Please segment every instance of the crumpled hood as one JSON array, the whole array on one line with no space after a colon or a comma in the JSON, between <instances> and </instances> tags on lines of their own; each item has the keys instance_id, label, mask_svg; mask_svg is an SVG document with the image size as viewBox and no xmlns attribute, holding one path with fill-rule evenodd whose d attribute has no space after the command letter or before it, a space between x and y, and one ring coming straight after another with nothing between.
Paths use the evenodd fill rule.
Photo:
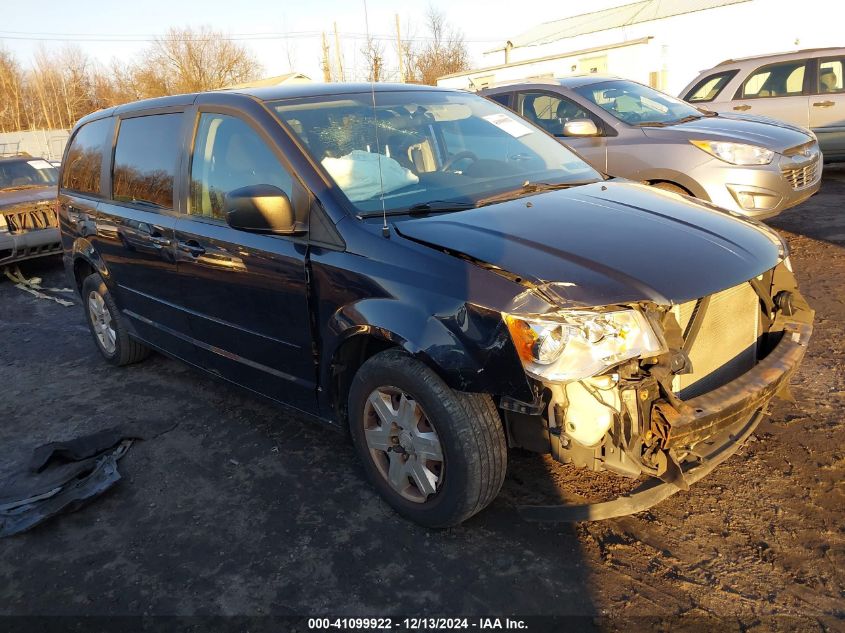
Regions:
<instances>
[{"instance_id":1,"label":"crumpled hood","mask_svg":"<svg viewBox=\"0 0 845 633\"><path fill-rule=\"evenodd\" d=\"M552 282L563 305L593 306L649 300L660 304L679 303L702 297L746 281L775 266L781 259L782 242L775 232L762 225L695 202L683 196L624 181L611 181L529 196L476 209L396 222L400 235L436 248L443 248L516 275L536 285Z\"/></svg>"},{"instance_id":2,"label":"crumpled hood","mask_svg":"<svg viewBox=\"0 0 845 633\"><path fill-rule=\"evenodd\" d=\"M720 114L714 117L706 117L693 121L665 127L642 127L647 137L654 139L669 138L676 140L683 138L689 140L711 140L746 143L764 147L782 153L786 150L810 142L812 138L807 130L782 122L767 118L747 115Z\"/></svg>"},{"instance_id":3,"label":"crumpled hood","mask_svg":"<svg viewBox=\"0 0 845 633\"><path fill-rule=\"evenodd\" d=\"M53 185L44 187L4 190L0 190L0 209L12 207L27 203L40 202L50 200L55 200L57 196L57 187Z\"/></svg>"}]
</instances>

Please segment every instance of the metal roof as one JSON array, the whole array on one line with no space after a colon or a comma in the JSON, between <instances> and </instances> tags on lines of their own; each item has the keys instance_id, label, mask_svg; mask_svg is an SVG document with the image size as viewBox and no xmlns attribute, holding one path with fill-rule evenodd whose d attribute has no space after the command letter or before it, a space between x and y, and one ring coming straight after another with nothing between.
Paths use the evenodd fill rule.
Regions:
<instances>
[{"instance_id":1,"label":"metal roof","mask_svg":"<svg viewBox=\"0 0 845 633\"><path fill-rule=\"evenodd\" d=\"M719 7L748 2L752 0L642 0L642 1L544 23L510 40L511 44L514 48L546 44L563 39L575 37L592 33L676 16Z\"/></svg>"}]
</instances>

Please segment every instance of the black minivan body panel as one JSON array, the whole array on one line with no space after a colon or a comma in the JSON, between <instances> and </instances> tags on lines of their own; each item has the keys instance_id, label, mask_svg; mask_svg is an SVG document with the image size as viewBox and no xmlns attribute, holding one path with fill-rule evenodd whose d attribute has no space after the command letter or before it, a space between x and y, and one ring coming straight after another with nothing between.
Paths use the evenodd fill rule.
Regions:
<instances>
[{"instance_id":1,"label":"black minivan body panel","mask_svg":"<svg viewBox=\"0 0 845 633\"><path fill-rule=\"evenodd\" d=\"M579 304L701 297L714 290L706 279L717 279L721 287L756 276L778 263L780 242L767 230L716 212L702 224L701 206L631 184L609 183L538 195L451 215L411 219L389 224L385 233L381 218L357 219L324 172L255 96L222 92L166 98L128 105L82 119L75 129L102 116L124 117L183 110L186 122L173 211L143 209L107 200L98 202L96 236L81 230L63 233L66 269L72 277L80 261L101 273L110 289L122 285L115 298L141 340L220 377L334 423L340 421L343 404L334 376L363 340L399 346L431 367L451 388L487 393L531 403L538 399L537 384L527 376L500 314L539 282L558 281L576 284ZM221 222L185 215L195 121L200 111L230 111L258 128L313 200L303 205L336 229L337 245L297 237L257 235L235 231ZM129 250L121 245L117 227L130 225L141 243L160 233L161 248ZM604 231L609 223L625 225L611 245ZM63 208L77 201L68 191L59 190ZM278 101L279 90L254 93ZM663 262L661 271L649 270L645 262ZM361 92L360 85L331 89ZM657 250L667 257L639 256ZM718 265L720 274L703 274Z\"/></svg>"}]
</instances>

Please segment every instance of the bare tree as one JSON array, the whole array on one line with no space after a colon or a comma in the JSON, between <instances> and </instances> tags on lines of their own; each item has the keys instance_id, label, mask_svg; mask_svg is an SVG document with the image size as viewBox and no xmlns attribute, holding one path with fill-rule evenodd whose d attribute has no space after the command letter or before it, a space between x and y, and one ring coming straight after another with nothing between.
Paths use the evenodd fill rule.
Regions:
<instances>
[{"instance_id":1,"label":"bare tree","mask_svg":"<svg viewBox=\"0 0 845 633\"><path fill-rule=\"evenodd\" d=\"M383 44L375 40L369 36L361 52L364 56L367 70L367 80L375 82L382 81L384 74L384 48Z\"/></svg>"},{"instance_id":2,"label":"bare tree","mask_svg":"<svg viewBox=\"0 0 845 633\"><path fill-rule=\"evenodd\" d=\"M429 6L426 17L426 24L429 40L423 47L413 52L412 68L414 80L424 84L435 85L437 78L448 74L469 69L469 55L462 32L449 26L446 22L445 15L433 6Z\"/></svg>"},{"instance_id":3,"label":"bare tree","mask_svg":"<svg viewBox=\"0 0 845 633\"><path fill-rule=\"evenodd\" d=\"M25 124L25 114L23 110L22 96L24 80L24 72L14 56L4 48L0 48L0 96L0 131L15 131L23 129Z\"/></svg>"},{"instance_id":4,"label":"bare tree","mask_svg":"<svg viewBox=\"0 0 845 633\"><path fill-rule=\"evenodd\" d=\"M136 70L153 96L157 94L172 94L217 89L255 79L261 71L261 66L246 48L226 38L223 34L205 26L195 30L190 28L171 28L165 36L156 40L136 66Z\"/></svg>"},{"instance_id":5,"label":"bare tree","mask_svg":"<svg viewBox=\"0 0 845 633\"><path fill-rule=\"evenodd\" d=\"M97 66L81 48L69 46L56 50L41 49L36 53L32 67L25 71L12 54L0 47L0 131L47 128L69 128L81 117L95 110L143 98L214 89L254 79L262 68L247 49L229 40L222 34L204 26L199 29L171 29L130 63L113 62L109 67Z\"/></svg>"}]
</instances>

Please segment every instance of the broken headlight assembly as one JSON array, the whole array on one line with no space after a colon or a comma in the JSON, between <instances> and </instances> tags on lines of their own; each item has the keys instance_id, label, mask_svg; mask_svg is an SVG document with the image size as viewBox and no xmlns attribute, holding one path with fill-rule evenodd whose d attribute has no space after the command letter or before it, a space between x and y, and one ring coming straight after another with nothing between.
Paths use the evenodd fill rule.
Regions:
<instances>
[{"instance_id":1,"label":"broken headlight assembly","mask_svg":"<svg viewBox=\"0 0 845 633\"><path fill-rule=\"evenodd\" d=\"M661 341L644 315L638 310L627 309L603 312L590 310L567 310L548 315L521 315L502 313L519 356L527 373L535 378L552 382L569 382L594 376L632 358L660 355L665 350Z\"/></svg>"}]
</instances>

